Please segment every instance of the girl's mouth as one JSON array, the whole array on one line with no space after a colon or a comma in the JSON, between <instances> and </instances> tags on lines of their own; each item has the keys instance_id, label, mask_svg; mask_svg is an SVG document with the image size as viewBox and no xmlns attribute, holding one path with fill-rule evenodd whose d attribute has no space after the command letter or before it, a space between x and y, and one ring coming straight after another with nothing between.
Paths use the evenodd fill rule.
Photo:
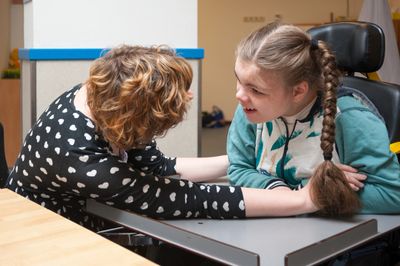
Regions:
<instances>
[{"instance_id":1,"label":"girl's mouth","mask_svg":"<svg viewBox=\"0 0 400 266\"><path fill-rule=\"evenodd\" d=\"M253 108L244 108L246 107L243 108L245 113L249 113L254 112L257 110Z\"/></svg>"}]
</instances>

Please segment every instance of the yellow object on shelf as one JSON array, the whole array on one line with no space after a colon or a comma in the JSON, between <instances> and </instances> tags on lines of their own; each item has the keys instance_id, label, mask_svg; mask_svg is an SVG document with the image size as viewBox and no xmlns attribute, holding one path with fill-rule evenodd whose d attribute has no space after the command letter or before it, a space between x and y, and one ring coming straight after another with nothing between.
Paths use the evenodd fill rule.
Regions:
<instances>
[{"instance_id":1,"label":"yellow object on shelf","mask_svg":"<svg viewBox=\"0 0 400 266\"><path fill-rule=\"evenodd\" d=\"M18 55L18 50L19 49L15 48L11 51L9 58L8 64L8 68L2 71L2 73L1 78L8 79L19 79L20 77L20 63Z\"/></svg>"},{"instance_id":2,"label":"yellow object on shelf","mask_svg":"<svg viewBox=\"0 0 400 266\"><path fill-rule=\"evenodd\" d=\"M14 69L18 69L20 68L20 64L18 54L18 50L19 49L15 48L11 51L9 59L9 68Z\"/></svg>"}]
</instances>

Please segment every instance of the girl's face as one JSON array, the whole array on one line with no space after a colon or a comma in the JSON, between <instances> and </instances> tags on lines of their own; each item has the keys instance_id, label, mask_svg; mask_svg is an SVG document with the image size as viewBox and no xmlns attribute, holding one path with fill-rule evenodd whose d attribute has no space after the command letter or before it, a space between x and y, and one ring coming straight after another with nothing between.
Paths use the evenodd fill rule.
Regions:
<instances>
[{"instance_id":1,"label":"girl's face","mask_svg":"<svg viewBox=\"0 0 400 266\"><path fill-rule=\"evenodd\" d=\"M293 110L295 105L293 101L292 90L285 87L283 80L277 72L264 70L256 66L255 64L237 59L235 66L235 73L237 80L237 88L236 97L243 108L248 120L254 123L260 123L273 120L281 116L287 116L294 115Z\"/></svg>"}]
</instances>

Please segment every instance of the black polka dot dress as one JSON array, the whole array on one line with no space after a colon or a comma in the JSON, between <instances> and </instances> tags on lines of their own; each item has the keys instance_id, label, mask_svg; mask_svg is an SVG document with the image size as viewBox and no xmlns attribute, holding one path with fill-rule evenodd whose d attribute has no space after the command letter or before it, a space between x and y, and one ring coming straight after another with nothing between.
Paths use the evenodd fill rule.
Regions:
<instances>
[{"instance_id":1,"label":"black polka dot dress","mask_svg":"<svg viewBox=\"0 0 400 266\"><path fill-rule=\"evenodd\" d=\"M27 135L20 154L6 184L9 189L92 230L105 229L104 221L88 214L84 211L85 200L90 198L114 207L130 210L151 217L166 219L191 218L241 218L245 216L244 203L242 193L239 187L198 184L189 181L162 177L175 174L175 159L166 157L157 149L155 141L141 149L131 150L119 156L113 154L109 144L105 142L96 130L93 121L75 109L73 102L76 93L82 85L78 85L55 100L41 116Z\"/></svg>"}]
</instances>

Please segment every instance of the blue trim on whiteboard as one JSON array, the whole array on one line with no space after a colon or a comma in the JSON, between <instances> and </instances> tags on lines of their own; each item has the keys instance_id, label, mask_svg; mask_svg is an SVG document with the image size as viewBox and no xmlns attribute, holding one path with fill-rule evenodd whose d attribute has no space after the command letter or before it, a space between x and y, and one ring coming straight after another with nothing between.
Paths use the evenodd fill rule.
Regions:
<instances>
[{"instance_id":1,"label":"blue trim on whiteboard","mask_svg":"<svg viewBox=\"0 0 400 266\"><path fill-rule=\"evenodd\" d=\"M32 48L30 49L19 49L19 58L22 60L30 60L34 61L49 60L92 60L96 59L100 57L110 49L92 48ZM204 59L204 48L177 48L175 50L178 55L187 59Z\"/></svg>"},{"instance_id":2,"label":"blue trim on whiteboard","mask_svg":"<svg viewBox=\"0 0 400 266\"><path fill-rule=\"evenodd\" d=\"M178 53L176 54L187 59L203 59L204 57L204 49L202 48L179 48L175 49L176 53Z\"/></svg>"}]
</instances>

